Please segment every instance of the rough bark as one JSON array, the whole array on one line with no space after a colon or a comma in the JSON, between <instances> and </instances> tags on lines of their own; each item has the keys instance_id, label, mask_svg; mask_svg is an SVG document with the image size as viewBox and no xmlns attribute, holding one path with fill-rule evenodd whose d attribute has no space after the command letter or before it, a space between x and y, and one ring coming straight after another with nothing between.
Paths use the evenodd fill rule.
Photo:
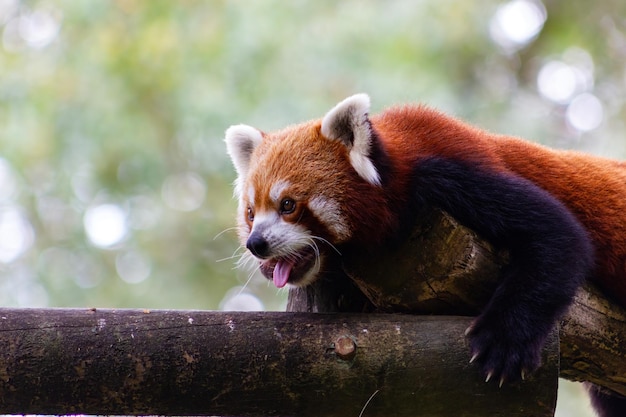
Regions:
<instances>
[{"instance_id":1,"label":"rough bark","mask_svg":"<svg viewBox=\"0 0 626 417\"><path fill-rule=\"evenodd\" d=\"M558 368L558 334L554 333L544 354L545 366L528 381L502 388L485 383L468 361L463 332L470 318L443 316L439 317L381 314L232 313L187 311L0 309L0 413L15 414L211 415L232 416L433 416L551 416L555 405Z\"/></svg>"},{"instance_id":2,"label":"rough bark","mask_svg":"<svg viewBox=\"0 0 626 417\"><path fill-rule=\"evenodd\" d=\"M328 290L332 285L325 281L310 289L291 290L288 308L295 311L324 311L327 306L335 306L334 311L380 310L421 314L449 314L476 315L486 303L497 285L499 269L507 262L507 253L497 251L474 233L460 225L444 213L434 211L424 216L406 241L393 248L382 248L375 254L345 254L343 268L349 277L333 277L338 282L353 281L353 287L343 282L341 296ZM589 283L579 293L568 314L564 318L560 326L561 376L574 381L590 381L626 396L626 310L611 301ZM349 306L346 302L332 304L337 299L356 299L358 304ZM363 295L368 299L361 302ZM358 309L349 310L346 306Z\"/></svg>"}]
</instances>

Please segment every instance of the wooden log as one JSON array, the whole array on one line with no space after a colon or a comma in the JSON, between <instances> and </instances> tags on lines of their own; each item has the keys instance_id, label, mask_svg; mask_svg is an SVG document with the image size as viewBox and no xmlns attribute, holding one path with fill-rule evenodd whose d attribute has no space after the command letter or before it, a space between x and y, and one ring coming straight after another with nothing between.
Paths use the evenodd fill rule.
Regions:
<instances>
[{"instance_id":1,"label":"wooden log","mask_svg":"<svg viewBox=\"0 0 626 417\"><path fill-rule=\"evenodd\" d=\"M626 310L609 301L600 291L591 285L587 285L583 290L579 291L574 304L562 322L560 331L561 343L561 377L576 381L589 381L626 396Z\"/></svg>"},{"instance_id":2,"label":"wooden log","mask_svg":"<svg viewBox=\"0 0 626 417\"><path fill-rule=\"evenodd\" d=\"M555 331L544 354L544 367L529 380L502 388L485 383L468 361L463 331L470 323L466 317L425 317L383 314L237 313L184 311L21 309L0 309L0 413L13 414L202 415L239 416L485 416L553 416L558 370L558 337Z\"/></svg>"}]
</instances>

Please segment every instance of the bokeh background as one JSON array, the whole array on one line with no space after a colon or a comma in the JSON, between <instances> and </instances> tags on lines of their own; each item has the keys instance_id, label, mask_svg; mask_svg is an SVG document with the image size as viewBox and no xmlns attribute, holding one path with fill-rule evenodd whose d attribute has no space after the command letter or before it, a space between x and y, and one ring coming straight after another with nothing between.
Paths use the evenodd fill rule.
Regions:
<instances>
[{"instance_id":1,"label":"bokeh background","mask_svg":"<svg viewBox=\"0 0 626 417\"><path fill-rule=\"evenodd\" d=\"M374 112L401 101L423 102L494 131L520 136L552 146L625 159L626 3L622 0L497 0L302 1L41 0L0 0L0 305L16 307L123 307L202 309L284 309L287 292L274 290L264 279L234 268L240 250L233 230L236 203L230 186L235 176L223 144L223 132L229 125L243 122L267 130L318 117L343 98L358 91L370 93ZM592 416L578 385L563 382L557 416Z\"/></svg>"}]
</instances>

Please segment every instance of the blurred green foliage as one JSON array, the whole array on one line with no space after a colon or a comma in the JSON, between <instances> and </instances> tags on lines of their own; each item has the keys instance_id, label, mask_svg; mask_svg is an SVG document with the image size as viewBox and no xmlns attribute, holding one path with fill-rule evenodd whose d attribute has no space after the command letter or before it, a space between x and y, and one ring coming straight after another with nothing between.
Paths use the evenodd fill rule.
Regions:
<instances>
[{"instance_id":1,"label":"blurred green foliage","mask_svg":"<svg viewBox=\"0 0 626 417\"><path fill-rule=\"evenodd\" d=\"M626 3L620 0L538 2L531 0L465 2L459 0L335 1L56 0L0 0L0 259L0 306L142 307L219 309L227 298L242 291L264 309L283 309L286 293L273 289L262 279L234 269L238 245L233 228L236 203L232 198L233 170L225 154L222 135L229 125L243 122L267 130L323 115L334 103L355 92L369 92L376 111L397 102L425 102L491 130L522 136L545 144L622 158L626 155L624 95L626 88Z\"/></svg>"}]
</instances>

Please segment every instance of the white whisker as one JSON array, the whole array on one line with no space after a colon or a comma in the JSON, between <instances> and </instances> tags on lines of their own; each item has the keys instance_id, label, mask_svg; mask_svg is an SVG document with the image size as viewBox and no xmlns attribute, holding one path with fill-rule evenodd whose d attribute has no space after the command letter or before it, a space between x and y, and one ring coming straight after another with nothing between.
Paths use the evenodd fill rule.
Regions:
<instances>
[{"instance_id":1,"label":"white whisker","mask_svg":"<svg viewBox=\"0 0 626 417\"><path fill-rule=\"evenodd\" d=\"M321 267L320 252L319 248L314 239L314 237L313 236L310 240L309 238L308 246L311 247L314 252L315 260L314 269L315 267L315 272L316 274L320 271Z\"/></svg>"},{"instance_id":2,"label":"white whisker","mask_svg":"<svg viewBox=\"0 0 626 417\"><path fill-rule=\"evenodd\" d=\"M250 263L252 263L257 260L256 259L250 252L246 251L240 257L236 264L238 268L245 269L249 269L250 267ZM258 265L253 265L255 266L255 270L259 268L260 268L260 264L256 264Z\"/></svg>"},{"instance_id":3,"label":"white whisker","mask_svg":"<svg viewBox=\"0 0 626 417\"><path fill-rule=\"evenodd\" d=\"M240 245L240 246L236 248L232 255L227 257L216 260L216 262L222 262L227 260L231 260L237 258L241 258L243 255L243 253L238 253L238 252L243 249L244 250L246 249L244 247Z\"/></svg>"},{"instance_id":4,"label":"white whisker","mask_svg":"<svg viewBox=\"0 0 626 417\"><path fill-rule=\"evenodd\" d=\"M234 226L236 227L231 227L223 230L216 235L214 236L213 240L215 240L222 236L224 234L231 231L235 230L240 229L240 226Z\"/></svg>"},{"instance_id":5,"label":"white whisker","mask_svg":"<svg viewBox=\"0 0 626 417\"><path fill-rule=\"evenodd\" d=\"M260 267L260 264L259 266L249 273L247 281L245 283L237 294L237 296L241 295L243 292L247 287L251 281L254 276L254 275Z\"/></svg>"},{"instance_id":6,"label":"white whisker","mask_svg":"<svg viewBox=\"0 0 626 417\"><path fill-rule=\"evenodd\" d=\"M342 255L340 251L329 241L328 240L318 236L313 236L310 238L321 241L331 247L337 254L341 256Z\"/></svg>"}]
</instances>

